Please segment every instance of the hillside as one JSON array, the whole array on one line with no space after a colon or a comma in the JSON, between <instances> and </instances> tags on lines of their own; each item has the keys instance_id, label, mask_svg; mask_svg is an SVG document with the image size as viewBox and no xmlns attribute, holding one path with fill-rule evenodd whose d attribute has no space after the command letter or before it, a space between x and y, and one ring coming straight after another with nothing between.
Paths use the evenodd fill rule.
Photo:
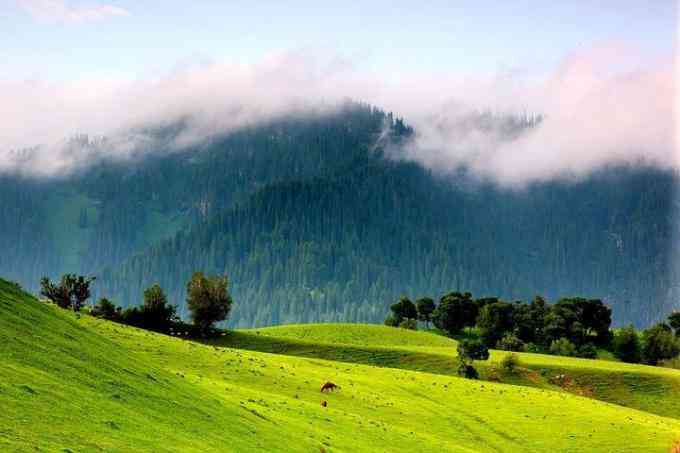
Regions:
<instances>
[{"instance_id":1,"label":"hillside","mask_svg":"<svg viewBox=\"0 0 680 453\"><path fill-rule=\"evenodd\" d=\"M453 376L457 376L456 341L436 334L372 325L342 324L315 324L271 327L230 332L225 336L209 343L217 345L296 356L426 372ZM603 360L593 360L532 353L518 353L522 370L516 374L505 374L498 365L508 352L492 350L489 362L477 362L483 379L576 394L668 417L680 418L680 370ZM553 380L558 375L568 376L567 382Z\"/></svg>"},{"instance_id":2,"label":"hillside","mask_svg":"<svg viewBox=\"0 0 680 453\"><path fill-rule=\"evenodd\" d=\"M74 314L41 303L6 282L0 280L0 358L4 364L0 371L0 423L0 447L4 450L136 451L143 450L166 451L434 451L666 451L680 432L679 421L563 393L487 382L475 382L441 375L263 353L198 344ZM339 392L321 396L318 386L329 379L343 387ZM322 397L328 401L328 408L320 407Z\"/></svg>"},{"instance_id":3,"label":"hillside","mask_svg":"<svg viewBox=\"0 0 680 453\"><path fill-rule=\"evenodd\" d=\"M249 127L181 149L172 148L172 138L181 131L182 124L156 131L158 140L126 161L92 160L77 171L45 180L10 174L0 174L0 201L7 215L0 217L0 234L7 242L0 260L0 273L35 291L41 275L55 277L67 271L97 275L95 295L109 297L122 306L137 305L145 288L158 281L185 315L185 284L194 270L229 275L236 304L229 326L248 327L306 322L382 322L389 303L401 295L437 297L454 290L470 291L477 297L493 295L509 300L531 298L538 293L553 301L558 297L577 295L603 299L613 308L615 325L631 323L644 327L669 312L676 301L672 256L676 256L672 211L678 176L672 171L640 166L607 167L582 179L536 183L522 190L500 187L473 177L465 170L443 177L418 164L400 159L400 148L415 132L393 115L363 104L350 104L334 114L301 118L291 117ZM79 136L72 146L92 151L88 155L105 155L105 144ZM540 125L509 120L514 135Z\"/></svg>"}]
</instances>

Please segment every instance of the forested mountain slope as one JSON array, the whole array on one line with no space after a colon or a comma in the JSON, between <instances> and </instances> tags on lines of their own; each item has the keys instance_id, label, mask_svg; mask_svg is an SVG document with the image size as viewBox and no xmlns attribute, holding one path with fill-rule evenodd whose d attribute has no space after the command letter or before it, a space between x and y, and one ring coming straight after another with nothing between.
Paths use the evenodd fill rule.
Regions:
<instances>
[{"instance_id":1,"label":"forested mountain slope","mask_svg":"<svg viewBox=\"0 0 680 453\"><path fill-rule=\"evenodd\" d=\"M539 183L522 190L510 190L477 180L464 171L441 178L417 164L388 158L412 132L402 121L368 106L353 105L333 115L287 119L253 127L182 150L146 153L123 162L102 161L68 177L43 182L5 175L0 183L0 196L11 216L0 219L0 232L8 247L0 259L0 272L34 289L38 278L70 270L98 275L96 292L124 305L139 303L143 288L159 281L183 313L185 283L195 269L229 274L236 303L231 323L240 326L316 321L383 321L389 302L401 294L438 296L453 289L472 291L476 296L497 295L508 299L528 298L538 293L551 298L573 294L604 298L613 308L614 322L646 324L667 313L673 304L670 261L673 240L672 205L677 177L670 172L641 166L608 168L579 181ZM510 121L512 133L538 125Z\"/></svg>"}]
</instances>

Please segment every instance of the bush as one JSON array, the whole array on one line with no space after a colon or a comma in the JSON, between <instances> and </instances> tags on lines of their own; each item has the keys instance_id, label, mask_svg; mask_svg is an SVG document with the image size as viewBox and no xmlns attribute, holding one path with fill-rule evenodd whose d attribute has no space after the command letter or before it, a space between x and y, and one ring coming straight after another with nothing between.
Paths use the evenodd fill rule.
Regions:
<instances>
[{"instance_id":1,"label":"bush","mask_svg":"<svg viewBox=\"0 0 680 453\"><path fill-rule=\"evenodd\" d=\"M384 324L387 326L393 327L397 327L399 326L399 322L397 318L395 316L391 315L390 315L385 319Z\"/></svg>"},{"instance_id":2,"label":"bush","mask_svg":"<svg viewBox=\"0 0 680 453\"><path fill-rule=\"evenodd\" d=\"M597 358L597 350L595 346L591 343L586 343L578 348L576 354L578 357L583 358L593 359Z\"/></svg>"},{"instance_id":3,"label":"bush","mask_svg":"<svg viewBox=\"0 0 680 453\"><path fill-rule=\"evenodd\" d=\"M670 327L665 324L659 324L643 332L643 343L642 356L645 362L651 365L655 365L660 361L671 359L675 358L680 352L680 346Z\"/></svg>"},{"instance_id":4,"label":"bush","mask_svg":"<svg viewBox=\"0 0 680 453\"><path fill-rule=\"evenodd\" d=\"M478 371L471 365L461 361L457 371L458 375L470 379L478 379L479 375Z\"/></svg>"},{"instance_id":5,"label":"bush","mask_svg":"<svg viewBox=\"0 0 680 453\"><path fill-rule=\"evenodd\" d=\"M501 367L504 371L508 373L513 374L517 371L517 369L520 365L520 361L518 355L514 353L506 355L501 361Z\"/></svg>"},{"instance_id":6,"label":"bush","mask_svg":"<svg viewBox=\"0 0 680 453\"><path fill-rule=\"evenodd\" d=\"M414 319L404 319L399 325L400 328L411 330L417 330L417 321Z\"/></svg>"},{"instance_id":7,"label":"bush","mask_svg":"<svg viewBox=\"0 0 680 453\"><path fill-rule=\"evenodd\" d=\"M464 361L483 360L488 360L489 356L489 352L488 348L481 340L475 339L463 339L458 344L457 350L459 358Z\"/></svg>"},{"instance_id":8,"label":"bush","mask_svg":"<svg viewBox=\"0 0 680 453\"><path fill-rule=\"evenodd\" d=\"M497 349L508 351L521 352L525 350L525 343L519 338L512 334L506 334L502 339L498 341L497 346L496 344Z\"/></svg>"},{"instance_id":9,"label":"bush","mask_svg":"<svg viewBox=\"0 0 680 453\"><path fill-rule=\"evenodd\" d=\"M549 350L550 354L563 356L567 356L571 357L576 356L576 347L566 338L561 338L552 341Z\"/></svg>"},{"instance_id":10,"label":"bush","mask_svg":"<svg viewBox=\"0 0 680 453\"><path fill-rule=\"evenodd\" d=\"M630 325L619 330L616 334L613 341L613 354L623 362L632 363L639 363L641 359L641 349L640 340L638 334L635 330L632 325Z\"/></svg>"},{"instance_id":11,"label":"bush","mask_svg":"<svg viewBox=\"0 0 680 453\"><path fill-rule=\"evenodd\" d=\"M109 300L105 298L101 298L93 307L89 314L96 317L114 321L118 321L121 320L121 307L117 307L114 303Z\"/></svg>"}]
</instances>

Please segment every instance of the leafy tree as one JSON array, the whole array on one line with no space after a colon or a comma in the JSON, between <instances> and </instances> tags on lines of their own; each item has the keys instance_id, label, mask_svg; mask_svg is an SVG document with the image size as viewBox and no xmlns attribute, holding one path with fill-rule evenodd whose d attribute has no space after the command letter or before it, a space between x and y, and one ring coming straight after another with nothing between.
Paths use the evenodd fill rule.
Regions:
<instances>
[{"instance_id":1,"label":"leafy tree","mask_svg":"<svg viewBox=\"0 0 680 453\"><path fill-rule=\"evenodd\" d=\"M564 337L558 339L551 342L549 349L550 354L564 356L573 357L577 355L577 351L576 346L568 339Z\"/></svg>"},{"instance_id":2,"label":"leafy tree","mask_svg":"<svg viewBox=\"0 0 680 453\"><path fill-rule=\"evenodd\" d=\"M547 341L554 341L564 337L577 346L592 342L601 346L605 345L610 341L611 309L603 304L601 300L580 298L563 298L551 307L545 317L544 333Z\"/></svg>"},{"instance_id":3,"label":"leafy tree","mask_svg":"<svg viewBox=\"0 0 680 453\"><path fill-rule=\"evenodd\" d=\"M465 327L470 327L474 325L477 314L477 306L473 300L470 293L453 292L443 296L440 300L439 304L433 313L433 321L436 327L452 335L459 333Z\"/></svg>"},{"instance_id":4,"label":"leafy tree","mask_svg":"<svg viewBox=\"0 0 680 453\"><path fill-rule=\"evenodd\" d=\"M503 301L499 301L486 305L482 308L477 321L477 325L480 330L480 335L486 344L491 347L495 346L500 339L504 337L507 333L512 332L514 327L513 320L515 305Z\"/></svg>"},{"instance_id":5,"label":"leafy tree","mask_svg":"<svg viewBox=\"0 0 680 453\"><path fill-rule=\"evenodd\" d=\"M105 298L101 298L93 307L90 313L93 316L105 319L110 320L116 321L121 319L121 307L116 306L113 302Z\"/></svg>"},{"instance_id":6,"label":"leafy tree","mask_svg":"<svg viewBox=\"0 0 680 453\"><path fill-rule=\"evenodd\" d=\"M187 286L187 305L190 311L195 326L200 330L203 335L207 334L212 327L214 323L227 319L232 306L232 299L228 291L228 280L226 276L223 277L217 276L206 277L202 272L195 272Z\"/></svg>"},{"instance_id":7,"label":"leafy tree","mask_svg":"<svg viewBox=\"0 0 680 453\"><path fill-rule=\"evenodd\" d=\"M72 308L75 312L79 312L82 306L91 295L90 289L90 285L95 279L95 277L86 277L73 274L66 274L61 277L59 284L53 284L48 277L43 277L40 282L41 288L41 295L49 299L62 308Z\"/></svg>"},{"instance_id":8,"label":"leafy tree","mask_svg":"<svg viewBox=\"0 0 680 453\"><path fill-rule=\"evenodd\" d=\"M402 296L398 302L390 306L390 310L392 311L392 315L398 324L401 324L402 321L406 319L417 319L418 315L416 307L411 300L404 296Z\"/></svg>"},{"instance_id":9,"label":"leafy tree","mask_svg":"<svg viewBox=\"0 0 680 453\"><path fill-rule=\"evenodd\" d=\"M680 353L680 346L672 331L671 327L666 324L661 323L648 329L643 332L642 339L643 346L642 351L642 357L646 364L655 365L661 361L674 358Z\"/></svg>"},{"instance_id":10,"label":"leafy tree","mask_svg":"<svg viewBox=\"0 0 680 453\"><path fill-rule=\"evenodd\" d=\"M459 363L458 374L465 377L475 379L478 377L478 373L472 364L476 360L488 360L489 356L489 351L487 346L483 342L478 339L464 339L459 341L457 349Z\"/></svg>"},{"instance_id":11,"label":"leafy tree","mask_svg":"<svg viewBox=\"0 0 680 453\"><path fill-rule=\"evenodd\" d=\"M429 328L429 324L432 320L432 315L436 307L434 300L428 297L424 297L416 300L416 307L418 315L419 320L426 323L426 327Z\"/></svg>"},{"instance_id":12,"label":"leafy tree","mask_svg":"<svg viewBox=\"0 0 680 453\"><path fill-rule=\"evenodd\" d=\"M543 298L536 295L530 304L516 304L513 318L514 326L514 332L515 336L525 343L544 343L544 332L545 316L548 310L547 304Z\"/></svg>"},{"instance_id":13,"label":"leafy tree","mask_svg":"<svg viewBox=\"0 0 680 453\"><path fill-rule=\"evenodd\" d=\"M593 343L586 343L579 346L576 352L576 356L583 358L593 359L597 358L597 349Z\"/></svg>"},{"instance_id":14,"label":"leafy tree","mask_svg":"<svg viewBox=\"0 0 680 453\"><path fill-rule=\"evenodd\" d=\"M497 349L508 351L520 352L525 350L525 343L521 339L516 336L512 334L506 334L496 345Z\"/></svg>"},{"instance_id":15,"label":"leafy tree","mask_svg":"<svg viewBox=\"0 0 680 453\"><path fill-rule=\"evenodd\" d=\"M675 333L675 335L680 337L680 311L675 311L668 316L668 323L673 329Z\"/></svg>"},{"instance_id":16,"label":"leafy tree","mask_svg":"<svg viewBox=\"0 0 680 453\"><path fill-rule=\"evenodd\" d=\"M160 285L156 284L144 290L144 302L140 310L140 314L144 328L156 331L165 332L172 326L175 321L176 315L176 307L168 303L167 298Z\"/></svg>"},{"instance_id":17,"label":"leafy tree","mask_svg":"<svg viewBox=\"0 0 680 453\"><path fill-rule=\"evenodd\" d=\"M384 323L386 326L393 327L398 327L400 323L398 321L394 316L395 315L388 315L385 320Z\"/></svg>"},{"instance_id":18,"label":"leafy tree","mask_svg":"<svg viewBox=\"0 0 680 453\"><path fill-rule=\"evenodd\" d=\"M632 325L621 328L614 337L613 342L613 352L615 356L624 362L633 363L639 363L641 359L641 349L640 340L638 334Z\"/></svg>"},{"instance_id":19,"label":"leafy tree","mask_svg":"<svg viewBox=\"0 0 680 453\"><path fill-rule=\"evenodd\" d=\"M65 286L64 277L62 277L62 283L57 285L52 283L49 278L43 277L40 282L41 289L40 294L60 307L65 309L67 308L71 308L71 297L69 289Z\"/></svg>"},{"instance_id":20,"label":"leafy tree","mask_svg":"<svg viewBox=\"0 0 680 453\"><path fill-rule=\"evenodd\" d=\"M417 321L414 319L404 319L399 325L400 328L403 328L409 330L417 330Z\"/></svg>"}]
</instances>

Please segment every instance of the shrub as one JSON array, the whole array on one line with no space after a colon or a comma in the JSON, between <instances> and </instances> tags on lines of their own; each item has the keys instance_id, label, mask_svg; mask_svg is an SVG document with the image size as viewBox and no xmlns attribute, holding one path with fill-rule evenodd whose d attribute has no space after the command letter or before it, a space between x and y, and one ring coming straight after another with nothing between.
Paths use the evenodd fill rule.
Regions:
<instances>
[{"instance_id":1,"label":"shrub","mask_svg":"<svg viewBox=\"0 0 680 453\"><path fill-rule=\"evenodd\" d=\"M517 369L520 365L520 361L518 355L514 353L506 355L501 361L501 367L504 371L508 373L513 374L517 371Z\"/></svg>"},{"instance_id":2,"label":"shrub","mask_svg":"<svg viewBox=\"0 0 680 453\"><path fill-rule=\"evenodd\" d=\"M616 334L613 341L613 354L618 358L624 362L633 363L639 363L641 359L641 349L640 340L638 334L635 330L632 325L630 325L619 330Z\"/></svg>"},{"instance_id":3,"label":"shrub","mask_svg":"<svg viewBox=\"0 0 680 453\"><path fill-rule=\"evenodd\" d=\"M399 326L399 322L397 318L396 317L392 315L388 315L384 322L385 325L388 326L393 327L397 327Z\"/></svg>"},{"instance_id":4,"label":"shrub","mask_svg":"<svg viewBox=\"0 0 680 453\"><path fill-rule=\"evenodd\" d=\"M472 365L465 363L461 361L458 368L457 372L459 376L464 377L470 379L478 379L479 375L478 371Z\"/></svg>"},{"instance_id":5,"label":"shrub","mask_svg":"<svg viewBox=\"0 0 680 453\"><path fill-rule=\"evenodd\" d=\"M502 339L498 341L496 347L501 350L510 351L520 352L525 350L525 343L519 338L512 334L506 334Z\"/></svg>"},{"instance_id":6,"label":"shrub","mask_svg":"<svg viewBox=\"0 0 680 453\"><path fill-rule=\"evenodd\" d=\"M680 352L680 346L670 327L665 324L659 324L643 332L643 343L642 356L645 362L652 365L656 365L660 361L675 358Z\"/></svg>"},{"instance_id":7,"label":"shrub","mask_svg":"<svg viewBox=\"0 0 680 453\"><path fill-rule=\"evenodd\" d=\"M417 321L414 319L404 319L399 325L400 328L411 330L417 330Z\"/></svg>"},{"instance_id":8,"label":"shrub","mask_svg":"<svg viewBox=\"0 0 680 453\"><path fill-rule=\"evenodd\" d=\"M117 307L114 303L109 300L105 298L101 298L93 307L90 313L93 316L109 320L118 321L121 319L121 307Z\"/></svg>"},{"instance_id":9,"label":"shrub","mask_svg":"<svg viewBox=\"0 0 680 453\"><path fill-rule=\"evenodd\" d=\"M576 347L566 338L561 338L552 341L549 350L550 354L564 356L576 356Z\"/></svg>"},{"instance_id":10,"label":"shrub","mask_svg":"<svg viewBox=\"0 0 680 453\"><path fill-rule=\"evenodd\" d=\"M587 343L580 346L577 350L576 355L581 358L593 359L597 358L597 350L595 346L591 343Z\"/></svg>"}]
</instances>

